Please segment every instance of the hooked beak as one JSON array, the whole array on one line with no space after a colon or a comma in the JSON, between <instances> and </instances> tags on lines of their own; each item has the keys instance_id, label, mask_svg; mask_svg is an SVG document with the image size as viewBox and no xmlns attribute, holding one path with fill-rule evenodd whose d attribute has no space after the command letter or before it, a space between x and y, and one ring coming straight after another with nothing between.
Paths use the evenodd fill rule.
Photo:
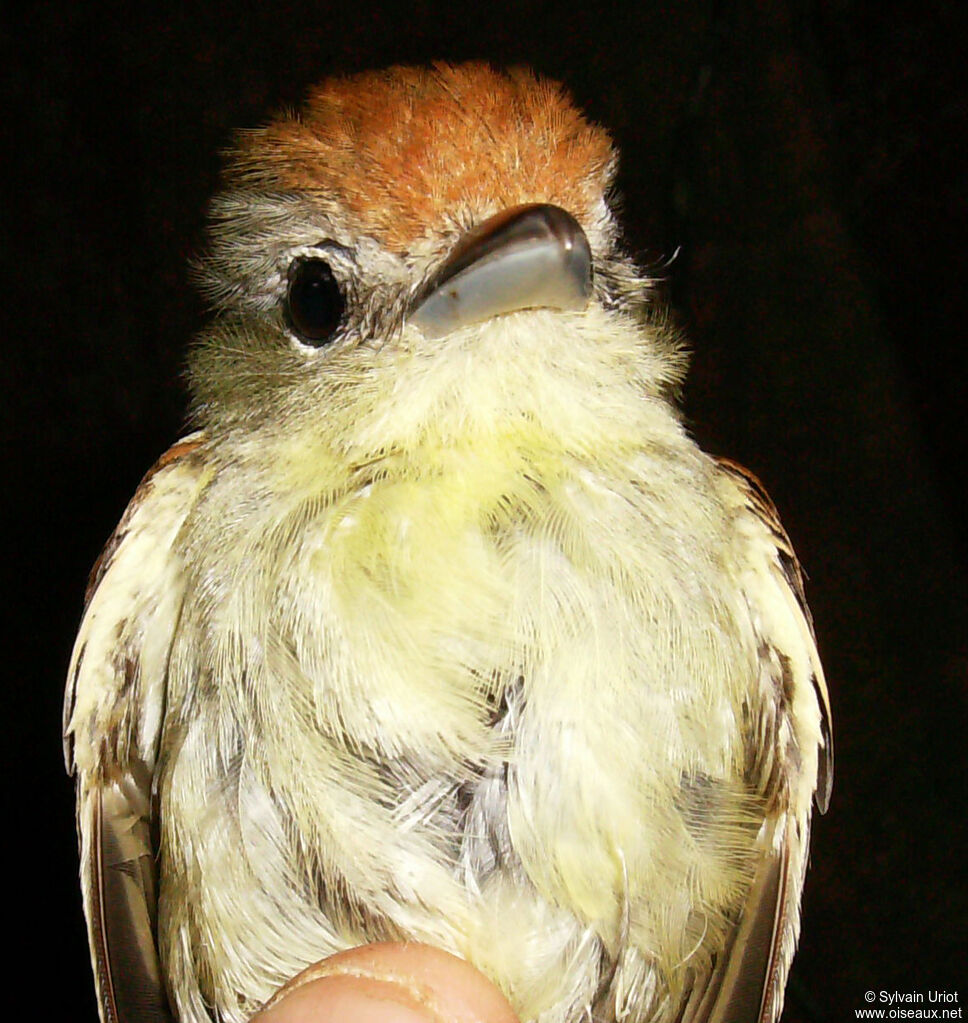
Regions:
<instances>
[{"instance_id":1,"label":"hooked beak","mask_svg":"<svg viewBox=\"0 0 968 1023\"><path fill-rule=\"evenodd\" d=\"M496 214L466 234L414 299L408 319L430 338L441 337L461 327L505 313L531 308L570 310L585 308L592 291L591 251L586 237L576 219L559 207L548 204L532 204L513 207Z\"/></svg>"}]
</instances>

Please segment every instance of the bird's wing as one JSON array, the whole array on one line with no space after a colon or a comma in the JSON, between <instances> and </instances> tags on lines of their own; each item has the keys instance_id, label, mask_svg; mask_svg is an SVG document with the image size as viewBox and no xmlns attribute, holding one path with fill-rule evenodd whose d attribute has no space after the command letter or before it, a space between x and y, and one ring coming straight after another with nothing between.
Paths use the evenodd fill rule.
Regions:
<instances>
[{"instance_id":1,"label":"bird's wing","mask_svg":"<svg viewBox=\"0 0 968 1023\"><path fill-rule=\"evenodd\" d=\"M799 904L808 852L811 797L822 813L827 808L832 784L833 760L831 719L827 690L805 599L801 571L789 539L768 496L754 475L733 462L719 459L721 478L734 509L743 570L741 584L760 651L760 710L754 726L756 757L749 762L749 780L766 801L767 817L760 835L762 855L742 914L727 946L708 977L699 978L682 1014L682 1023L775 1023L781 1011L786 978L799 932Z\"/></svg>"},{"instance_id":2,"label":"bird's wing","mask_svg":"<svg viewBox=\"0 0 968 1023\"><path fill-rule=\"evenodd\" d=\"M195 433L170 449L145 477L93 570L86 595L86 606L70 664L64 712L64 746L68 770L77 776L77 808L83 897L102 1022L107 1023L163 1023L171 1020L156 948L156 843L154 839L153 776L165 706L168 655L182 599L182 573L173 549L174 541L206 478L200 451L202 436Z\"/></svg>"}]
</instances>

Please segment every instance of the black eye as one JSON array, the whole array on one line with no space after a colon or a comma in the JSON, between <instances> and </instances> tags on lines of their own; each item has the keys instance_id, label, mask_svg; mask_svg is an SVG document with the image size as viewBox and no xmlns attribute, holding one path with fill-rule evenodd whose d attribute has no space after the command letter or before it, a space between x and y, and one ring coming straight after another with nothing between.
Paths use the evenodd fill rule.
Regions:
<instances>
[{"instance_id":1,"label":"black eye","mask_svg":"<svg viewBox=\"0 0 968 1023\"><path fill-rule=\"evenodd\" d=\"M315 346L321 346L331 339L339 325L345 310L345 302L333 272L325 260L317 258L298 258L291 264L285 307L286 316L290 327L301 340Z\"/></svg>"}]
</instances>

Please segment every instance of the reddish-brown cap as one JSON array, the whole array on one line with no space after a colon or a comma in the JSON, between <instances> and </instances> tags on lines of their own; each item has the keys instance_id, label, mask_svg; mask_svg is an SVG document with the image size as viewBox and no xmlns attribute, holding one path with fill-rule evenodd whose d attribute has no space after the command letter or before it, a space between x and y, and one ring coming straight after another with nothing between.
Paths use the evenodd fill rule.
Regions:
<instances>
[{"instance_id":1,"label":"reddish-brown cap","mask_svg":"<svg viewBox=\"0 0 968 1023\"><path fill-rule=\"evenodd\" d=\"M302 110L242 136L228 172L231 184L299 192L338 206L360 233L372 236L393 251L406 252L415 240L455 224L462 227L502 208L529 202L546 202L561 206L586 223L593 218L614 171L615 155L609 135L582 115L559 84L538 78L526 68L500 73L482 62L462 65L435 64L432 68L399 67L329 80L314 88Z\"/></svg>"}]
</instances>

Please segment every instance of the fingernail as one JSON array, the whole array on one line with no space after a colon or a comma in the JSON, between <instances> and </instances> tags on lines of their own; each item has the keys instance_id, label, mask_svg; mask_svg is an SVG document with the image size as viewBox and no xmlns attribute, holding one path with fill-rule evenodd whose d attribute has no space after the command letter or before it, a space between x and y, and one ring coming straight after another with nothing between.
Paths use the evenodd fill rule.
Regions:
<instances>
[{"instance_id":1,"label":"fingernail","mask_svg":"<svg viewBox=\"0 0 968 1023\"><path fill-rule=\"evenodd\" d=\"M253 1019L252 1023L345 1023L352 1021L359 1023L442 1023L439 1016L428 1006L420 1003L413 993L399 983L361 976L338 974L307 980L298 987L288 989L285 995Z\"/></svg>"},{"instance_id":2,"label":"fingernail","mask_svg":"<svg viewBox=\"0 0 968 1023\"><path fill-rule=\"evenodd\" d=\"M250 1023L430 1023L517 1023L517 1019L505 996L468 962L439 949L418 943L376 943L351 949L310 966L278 992Z\"/></svg>"}]
</instances>

